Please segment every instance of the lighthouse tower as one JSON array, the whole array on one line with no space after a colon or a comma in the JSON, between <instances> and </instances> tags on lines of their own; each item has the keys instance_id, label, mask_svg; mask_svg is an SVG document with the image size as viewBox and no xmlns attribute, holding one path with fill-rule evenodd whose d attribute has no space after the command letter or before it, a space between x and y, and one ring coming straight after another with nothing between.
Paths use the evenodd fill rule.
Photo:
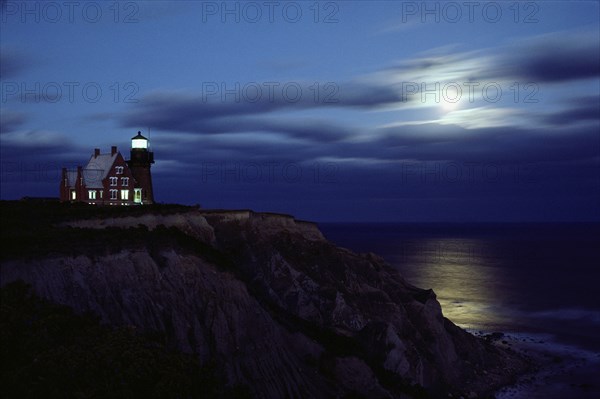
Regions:
<instances>
[{"instance_id":1,"label":"lighthouse tower","mask_svg":"<svg viewBox=\"0 0 600 399\"><path fill-rule=\"evenodd\" d=\"M153 152L150 151L149 146L149 140L138 131L137 135L131 139L131 146L130 159L127 163L137 183L137 188L134 193L134 203L151 204L154 202L151 172L150 170L151 166L154 162Z\"/></svg>"}]
</instances>

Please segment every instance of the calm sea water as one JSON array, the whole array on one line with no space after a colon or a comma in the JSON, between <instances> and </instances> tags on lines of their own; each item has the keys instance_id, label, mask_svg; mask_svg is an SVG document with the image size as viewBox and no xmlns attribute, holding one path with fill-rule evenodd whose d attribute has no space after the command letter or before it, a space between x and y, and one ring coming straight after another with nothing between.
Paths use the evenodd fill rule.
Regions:
<instances>
[{"instance_id":1,"label":"calm sea water","mask_svg":"<svg viewBox=\"0 0 600 399\"><path fill-rule=\"evenodd\" d=\"M431 288L436 292L445 316L461 327L475 330L496 331L543 335L558 343L570 345L595 353L600 353L600 224L488 224L466 225L422 224L322 224L321 228L327 238L339 245L360 252L374 252L399 269L410 283L423 288Z\"/></svg>"}]
</instances>

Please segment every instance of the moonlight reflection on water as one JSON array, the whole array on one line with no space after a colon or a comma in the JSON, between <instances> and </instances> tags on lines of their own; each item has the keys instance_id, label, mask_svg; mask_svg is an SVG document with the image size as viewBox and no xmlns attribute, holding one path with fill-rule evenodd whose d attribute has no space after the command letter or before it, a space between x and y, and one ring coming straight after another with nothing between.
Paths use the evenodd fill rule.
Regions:
<instances>
[{"instance_id":1,"label":"moonlight reflection on water","mask_svg":"<svg viewBox=\"0 0 600 399\"><path fill-rule=\"evenodd\" d=\"M509 323L509 316L502 311L501 305L509 303L512 299L504 294L508 292L502 289L509 284L499 267L497 267L493 254L493 249L482 240L466 238L433 238L417 242L403 241L398 256L389 260L399 266L409 282L419 287L431 288L435 291L445 316L461 327L466 328L496 329Z\"/></svg>"},{"instance_id":2,"label":"moonlight reflection on water","mask_svg":"<svg viewBox=\"0 0 600 399\"><path fill-rule=\"evenodd\" d=\"M466 329L549 335L561 342L577 345L600 352L600 305L597 286L600 276L600 254L598 243L600 233L596 224L461 224L454 225L431 224L339 224L323 226L327 236L339 244L360 252L374 252L382 256L392 265L396 267L409 283L421 288L431 288L435 291L445 317Z\"/></svg>"}]
</instances>

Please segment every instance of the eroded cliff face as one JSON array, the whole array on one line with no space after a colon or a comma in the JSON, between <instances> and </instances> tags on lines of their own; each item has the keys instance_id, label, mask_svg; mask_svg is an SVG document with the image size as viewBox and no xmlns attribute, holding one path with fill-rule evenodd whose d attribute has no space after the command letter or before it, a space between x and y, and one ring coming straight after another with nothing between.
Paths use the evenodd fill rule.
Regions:
<instances>
[{"instance_id":1,"label":"eroded cliff face","mask_svg":"<svg viewBox=\"0 0 600 399\"><path fill-rule=\"evenodd\" d=\"M8 259L1 264L1 284L20 279L30 284L39 295L82 311L93 311L106 322L116 325L133 325L142 330L164 332L173 345L184 351L198 354L203 362L216 361L231 383L247 384L258 398L327 398L356 393L372 398L409 397L425 393L414 384L424 387L430 396L445 396L449 393L479 395L507 382L524 364L521 359L493 347L463 331L445 319L433 292L413 287L380 258L372 254L356 254L328 243L315 224L295 220L292 216L236 211L204 211L196 210L177 214L81 220L61 223L62 228L103 229L145 226L150 234L159 227L175 227L197 242L198 251L186 249L172 243L158 244L152 249L125 246L108 253L90 253L84 248L77 254Z\"/></svg>"}]
</instances>

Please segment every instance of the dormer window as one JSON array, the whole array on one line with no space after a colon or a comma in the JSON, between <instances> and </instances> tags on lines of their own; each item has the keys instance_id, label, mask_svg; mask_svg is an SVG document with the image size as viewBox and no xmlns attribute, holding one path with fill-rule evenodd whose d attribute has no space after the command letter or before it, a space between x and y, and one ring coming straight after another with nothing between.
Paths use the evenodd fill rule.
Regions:
<instances>
[{"instance_id":1,"label":"dormer window","mask_svg":"<svg viewBox=\"0 0 600 399\"><path fill-rule=\"evenodd\" d=\"M117 186L118 182L118 178L116 177L110 177L110 185L113 186Z\"/></svg>"},{"instance_id":2,"label":"dormer window","mask_svg":"<svg viewBox=\"0 0 600 399\"><path fill-rule=\"evenodd\" d=\"M122 166L117 166L115 167L116 171L116 174L123 174L124 167Z\"/></svg>"},{"instance_id":3,"label":"dormer window","mask_svg":"<svg viewBox=\"0 0 600 399\"><path fill-rule=\"evenodd\" d=\"M124 186L128 186L128 184L129 178L127 177L122 177L121 180L121 185Z\"/></svg>"}]
</instances>

